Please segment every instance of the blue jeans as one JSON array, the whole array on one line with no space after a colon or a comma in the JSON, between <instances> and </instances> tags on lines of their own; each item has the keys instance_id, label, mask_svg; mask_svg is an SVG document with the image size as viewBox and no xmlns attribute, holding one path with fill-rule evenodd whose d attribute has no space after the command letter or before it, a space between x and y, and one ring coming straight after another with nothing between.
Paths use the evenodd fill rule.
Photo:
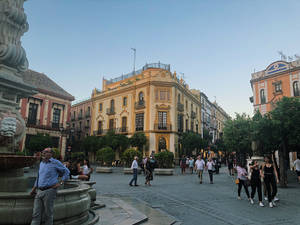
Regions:
<instances>
[{"instance_id":1,"label":"blue jeans","mask_svg":"<svg viewBox=\"0 0 300 225\"><path fill-rule=\"evenodd\" d=\"M51 188L44 191L38 190L34 200L34 205L31 225L40 225L42 221L42 218L45 219L45 225L52 225L53 223L54 199L55 201L57 190L55 189Z\"/></svg>"},{"instance_id":2,"label":"blue jeans","mask_svg":"<svg viewBox=\"0 0 300 225\"><path fill-rule=\"evenodd\" d=\"M135 185L137 185L137 174L138 170L137 169L133 169L133 177L130 182L129 184L132 185L133 181L135 182Z\"/></svg>"}]
</instances>

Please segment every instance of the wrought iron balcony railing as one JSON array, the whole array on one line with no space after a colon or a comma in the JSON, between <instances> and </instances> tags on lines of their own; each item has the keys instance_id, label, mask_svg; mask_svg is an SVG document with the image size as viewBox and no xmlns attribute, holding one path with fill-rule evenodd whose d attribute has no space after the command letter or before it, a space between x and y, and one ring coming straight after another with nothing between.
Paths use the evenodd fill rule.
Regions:
<instances>
[{"instance_id":1,"label":"wrought iron balcony railing","mask_svg":"<svg viewBox=\"0 0 300 225\"><path fill-rule=\"evenodd\" d=\"M161 123L157 124L154 124L154 128L155 130L170 131L172 130L172 125L170 124Z\"/></svg>"},{"instance_id":2,"label":"wrought iron balcony railing","mask_svg":"<svg viewBox=\"0 0 300 225\"><path fill-rule=\"evenodd\" d=\"M139 102L135 102L135 109L141 109L145 108L145 101L137 101Z\"/></svg>"},{"instance_id":3,"label":"wrought iron balcony railing","mask_svg":"<svg viewBox=\"0 0 300 225\"><path fill-rule=\"evenodd\" d=\"M191 118L194 119L196 118L196 112L192 111L191 112Z\"/></svg>"},{"instance_id":4,"label":"wrought iron balcony railing","mask_svg":"<svg viewBox=\"0 0 300 225\"><path fill-rule=\"evenodd\" d=\"M113 108L107 108L106 113L108 115L114 115L115 113L115 109Z\"/></svg>"},{"instance_id":5,"label":"wrought iron balcony railing","mask_svg":"<svg viewBox=\"0 0 300 225\"><path fill-rule=\"evenodd\" d=\"M179 102L177 104L177 110L181 112L185 111L184 110L184 104L183 104Z\"/></svg>"}]
</instances>

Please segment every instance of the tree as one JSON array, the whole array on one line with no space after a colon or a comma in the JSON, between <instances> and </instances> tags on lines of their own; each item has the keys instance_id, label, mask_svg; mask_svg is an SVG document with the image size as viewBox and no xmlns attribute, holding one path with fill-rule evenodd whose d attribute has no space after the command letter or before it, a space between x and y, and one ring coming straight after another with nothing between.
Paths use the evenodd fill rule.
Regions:
<instances>
[{"instance_id":1,"label":"tree","mask_svg":"<svg viewBox=\"0 0 300 225\"><path fill-rule=\"evenodd\" d=\"M110 166L111 166L113 161L115 158L115 152L111 149L113 148L107 147L105 147L97 151L97 161L100 161L100 165L103 166L103 165Z\"/></svg>"},{"instance_id":2,"label":"tree","mask_svg":"<svg viewBox=\"0 0 300 225\"><path fill-rule=\"evenodd\" d=\"M86 154L86 156L88 152L92 152L94 153L99 149L103 148L105 145L104 146L104 141L102 137L92 136L86 136L82 142L82 147Z\"/></svg>"},{"instance_id":3,"label":"tree","mask_svg":"<svg viewBox=\"0 0 300 225\"><path fill-rule=\"evenodd\" d=\"M123 161L125 165L124 166L130 167L133 160L135 156L138 156L138 161L141 161L142 157L142 153L139 151L135 149L131 148L130 148L126 150L125 150L122 156L122 161Z\"/></svg>"},{"instance_id":4,"label":"tree","mask_svg":"<svg viewBox=\"0 0 300 225\"><path fill-rule=\"evenodd\" d=\"M238 160L243 163L246 161L246 157L247 155L251 155L252 153L251 145L252 141L251 119L245 114L239 115L241 114L236 114L236 118L232 120L232 119L227 120L225 123L223 134L225 146L228 151L232 152L236 152L239 158Z\"/></svg>"},{"instance_id":5,"label":"tree","mask_svg":"<svg viewBox=\"0 0 300 225\"><path fill-rule=\"evenodd\" d=\"M53 147L53 142L51 137L47 134L38 133L37 135L33 136L31 136L29 141L28 146L26 146L30 151L32 153L36 152L41 151L46 148L49 147Z\"/></svg>"},{"instance_id":6,"label":"tree","mask_svg":"<svg viewBox=\"0 0 300 225\"><path fill-rule=\"evenodd\" d=\"M300 102L299 98L292 98L284 97L276 103L276 107L270 113L270 117L274 124L276 135L275 133L276 138L280 141L279 149L279 156L280 178L280 184L283 188L287 186L287 167L288 153L296 149L299 151L300 143L299 145L300 133Z\"/></svg>"},{"instance_id":7,"label":"tree","mask_svg":"<svg viewBox=\"0 0 300 225\"><path fill-rule=\"evenodd\" d=\"M166 150L167 151L163 151L155 154L155 159L156 159L158 163L158 167L161 168L171 168L173 167L174 155L173 153Z\"/></svg>"},{"instance_id":8,"label":"tree","mask_svg":"<svg viewBox=\"0 0 300 225\"><path fill-rule=\"evenodd\" d=\"M147 139L144 133L138 132L139 133L134 133L134 134L130 139L131 146L136 147L137 147L140 152L144 151L143 150L144 145L146 145L147 141Z\"/></svg>"},{"instance_id":9,"label":"tree","mask_svg":"<svg viewBox=\"0 0 300 225\"><path fill-rule=\"evenodd\" d=\"M181 140L184 151L184 155L192 155L192 153L195 149L197 152L198 155L200 149L204 148L205 146L204 142L200 135L192 132L185 132L184 134L183 132L182 138Z\"/></svg>"}]
</instances>

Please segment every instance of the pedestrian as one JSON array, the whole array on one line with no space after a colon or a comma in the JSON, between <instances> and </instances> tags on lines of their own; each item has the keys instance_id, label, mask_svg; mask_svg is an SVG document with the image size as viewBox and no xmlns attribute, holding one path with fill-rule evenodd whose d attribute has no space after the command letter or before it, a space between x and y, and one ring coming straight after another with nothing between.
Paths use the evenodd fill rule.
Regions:
<instances>
[{"instance_id":1,"label":"pedestrian","mask_svg":"<svg viewBox=\"0 0 300 225\"><path fill-rule=\"evenodd\" d=\"M241 197L240 197L242 186L244 187L245 191L249 201L250 201L250 197L248 189L248 183L249 181L247 176L248 174L245 168L245 164L240 162L237 166L238 189L238 199L241 200Z\"/></svg>"},{"instance_id":2,"label":"pedestrian","mask_svg":"<svg viewBox=\"0 0 300 225\"><path fill-rule=\"evenodd\" d=\"M198 156L196 161L195 164L195 170L197 171L198 177L200 180L200 184L202 184L202 179L203 171L205 167L205 163L201 156Z\"/></svg>"},{"instance_id":3,"label":"pedestrian","mask_svg":"<svg viewBox=\"0 0 300 225\"><path fill-rule=\"evenodd\" d=\"M186 159L185 156L182 156L182 158L180 160L181 173L184 174L185 174L186 163Z\"/></svg>"},{"instance_id":4,"label":"pedestrian","mask_svg":"<svg viewBox=\"0 0 300 225\"><path fill-rule=\"evenodd\" d=\"M297 158L294 162L294 164L298 178L298 182L300 185L300 156L298 155L297 154Z\"/></svg>"},{"instance_id":5,"label":"pedestrian","mask_svg":"<svg viewBox=\"0 0 300 225\"><path fill-rule=\"evenodd\" d=\"M130 182L129 185L132 186L133 186L132 183L133 183L133 181L135 186L139 186L137 183L138 167L138 158L139 157L135 156L131 166L131 168L133 171L133 177Z\"/></svg>"},{"instance_id":6,"label":"pedestrian","mask_svg":"<svg viewBox=\"0 0 300 225\"><path fill-rule=\"evenodd\" d=\"M83 164L82 171L83 175L87 176L86 181L89 181L90 179L90 178L91 173L93 173L93 168L91 167L88 159L84 159Z\"/></svg>"},{"instance_id":7,"label":"pedestrian","mask_svg":"<svg viewBox=\"0 0 300 225\"><path fill-rule=\"evenodd\" d=\"M234 175L233 170L233 162L232 158L229 158L227 164L228 162L228 167L229 175L232 176Z\"/></svg>"},{"instance_id":8,"label":"pedestrian","mask_svg":"<svg viewBox=\"0 0 300 225\"><path fill-rule=\"evenodd\" d=\"M262 176L264 180L266 186L267 192L268 197L269 207L272 208L275 206L276 206L275 201L275 197L277 193L277 186L276 182L279 183L278 175L274 165L270 157L266 156L264 159L265 162L263 166L262 167Z\"/></svg>"},{"instance_id":9,"label":"pedestrian","mask_svg":"<svg viewBox=\"0 0 300 225\"><path fill-rule=\"evenodd\" d=\"M146 180L145 185L147 185L151 186L150 181L153 180L153 172L156 166L156 162L154 158L150 157L150 160L148 157L146 164L145 169L146 167Z\"/></svg>"},{"instance_id":10,"label":"pedestrian","mask_svg":"<svg viewBox=\"0 0 300 225\"><path fill-rule=\"evenodd\" d=\"M189 167L191 174L193 174L194 164L194 160L191 156L190 158L189 161Z\"/></svg>"},{"instance_id":11,"label":"pedestrian","mask_svg":"<svg viewBox=\"0 0 300 225\"><path fill-rule=\"evenodd\" d=\"M56 197L57 192L57 188L63 184L63 182L69 179L69 171L67 167L62 164L59 160L52 158L54 152L51 148L47 148L42 151L42 160L39 166L37 178L33 187L30 193L34 198L34 204L33 209L32 220L31 225L40 225L42 222L42 218L44 218L44 225L53 225L53 215L54 201ZM61 182L57 181L59 176L63 177Z\"/></svg>"},{"instance_id":12,"label":"pedestrian","mask_svg":"<svg viewBox=\"0 0 300 225\"><path fill-rule=\"evenodd\" d=\"M213 184L213 173L215 164L212 159L213 158L209 158L207 163L206 167L208 171L210 180L210 184Z\"/></svg>"},{"instance_id":13,"label":"pedestrian","mask_svg":"<svg viewBox=\"0 0 300 225\"><path fill-rule=\"evenodd\" d=\"M189 156L187 156L185 160L187 161L185 161L186 163L186 168L189 168Z\"/></svg>"},{"instance_id":14,"label":"pedestrian","mask_svg":"<svg viewBox=\"0 0 300 225\"><path fill-rule=\"evenodd\" d=\"M257 162L258 161L254 161L250 167L251 171L251 177L250 181L251 187L251 198L250 200L251 204L254 204L254 199L253 201L255 194L257 188L259 202L259 206L263 207L264 205L262 202L262 192L261 175L261 171Z\"/></svg>"}]
</instances>

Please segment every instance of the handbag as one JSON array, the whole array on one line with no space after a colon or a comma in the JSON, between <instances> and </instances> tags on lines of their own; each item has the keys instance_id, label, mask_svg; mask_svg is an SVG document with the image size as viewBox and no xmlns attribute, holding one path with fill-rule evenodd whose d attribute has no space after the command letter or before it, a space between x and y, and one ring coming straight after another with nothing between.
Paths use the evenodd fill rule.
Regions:
<instances>
[{"instance_id":1,"label":"handbag","mask_svg":"<svg viewBox=\"0 0 300 225\"><path fill-rule=\"evenodd\" d=\"M235 184L239 184L239 182L240 182L238 178L236 179L235 180Z\"/></svg>"}]
</instances>

